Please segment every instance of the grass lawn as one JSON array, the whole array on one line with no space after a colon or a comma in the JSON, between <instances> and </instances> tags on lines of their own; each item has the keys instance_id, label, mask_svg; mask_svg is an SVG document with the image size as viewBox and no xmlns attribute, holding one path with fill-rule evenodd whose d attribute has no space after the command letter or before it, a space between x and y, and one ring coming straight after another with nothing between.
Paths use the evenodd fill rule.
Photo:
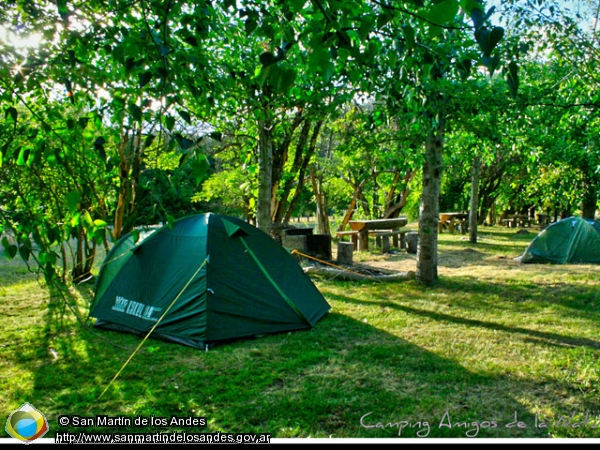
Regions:
<instances>
[{"instance_id":1,"label":"grass lawn","mask_svg":"<svg viewBox=\"0 0 600 450\"><path fill-rule=\"evenodd\" d=\"M191 432L270 433L273 438L298 437L398 437L600 437L600 267L591 265L522 265L514 260L536 234L518 235L514 229L480 228L481 242L472 245L461 235L440 234L440 284L434 288L425 288L412 281L398 283L346 282L317 278L313 279L333 309L312 331L279 334L217 346L206 352L149 339L101 400L99 396L141 340L136 336L96 329L94 335L78 324L72 313L46 291L21 262L0 257L0 415L1 421L26 401L32 404L50 419L50 438L58 430L82 431L74 428L58 428L59 415L149 417L192 416L207 417L207 428L172 428ZM415 271L415 257L407 254L382 255L374 251L354 256L362 263ZM92 286L80 288L71 300L85 317ZM99 431L154 432L170 428L120 428ZM2 425L0 437L8 437Z\"/></svg>"}]
</instances>

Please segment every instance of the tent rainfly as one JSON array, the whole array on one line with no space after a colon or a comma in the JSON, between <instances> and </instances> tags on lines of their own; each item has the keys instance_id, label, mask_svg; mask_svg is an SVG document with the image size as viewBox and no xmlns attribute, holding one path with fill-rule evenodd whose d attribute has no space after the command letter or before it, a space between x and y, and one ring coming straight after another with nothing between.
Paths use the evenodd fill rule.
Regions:
<instances>
[{"instance_id":1,"label":"tent rainfly","mask_svg":"<svg viewBox=\"0 0 600 450\"><path fill-rule=\"evenodd\" d=\"M568 217L549 226L537 235L518 259L523 263L555 263L559 264L574 263L600 263L600 223L592 220L575 217Z\"/></svg>"},{"instance_id":2,"label":"tent rainfly","mask_svg":"<svg viewBox=\"0 0 600 450\"><path fill-rule=\"evenodd\" d=\"M97 319L94 326L145 335L155 326L151 336L203 349L215 343L258 335L311 328L330 310L330 306L292 256L266 233L236 218L208 213L189 217L175 222L171 227L165 225L136 244L132 234L125 235L106 256L97 280L95 294L90 310L90 316Z\"/></svg>"}]
</instances>

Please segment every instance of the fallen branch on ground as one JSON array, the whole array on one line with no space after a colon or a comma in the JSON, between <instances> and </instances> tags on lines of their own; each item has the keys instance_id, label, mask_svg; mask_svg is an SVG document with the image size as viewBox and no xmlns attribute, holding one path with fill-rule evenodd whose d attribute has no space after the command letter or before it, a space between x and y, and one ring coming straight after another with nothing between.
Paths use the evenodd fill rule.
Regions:
<instances>
[{"instance_id":1,"label":"fallen branch on ground","mask_svg":"<svg viewBox=\"0 0 600 450\"><path fill-rule=\"evenodd\" d=\"M370 280L375 281L401 281L410 280L415 278L415 272L411 271L377 275L363 275L355 272L351 272L343 270L326 267L311 267L304 268L305 274L314 274L334 277L337 279L349 281L366 281Z\"/></svg>"}]
</instances>

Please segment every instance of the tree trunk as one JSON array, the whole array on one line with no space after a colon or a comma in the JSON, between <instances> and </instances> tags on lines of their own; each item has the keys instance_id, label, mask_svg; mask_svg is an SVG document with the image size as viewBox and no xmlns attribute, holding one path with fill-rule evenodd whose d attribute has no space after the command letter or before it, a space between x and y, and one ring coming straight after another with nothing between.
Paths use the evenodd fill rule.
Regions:
<instances>
[{"instance_id":1,"label":"tree trunk","mask_svg":"<svg viewBox=\"0 0 600 450\"><path fill-rule=\"evenodd\" d=\"M92 241L91 248L86 239L85 244L85 252L86 258L84 268L84 275L87 277L91 276L91 273L96 255L96 251L97 245L95 241Z\"/></svg>"},{"instance_id":2,"label":"tree trunk","mask_svg":"<svg viewBox=\"0 0 600 450\"><path fill-rule=\"evenodd\" d=\"M119 176L120 186L115 213L113 232L114 239L117 240L121 238L123 233L123 225L124 215L126 208L126 202L130 185L129 180L129 174L130 164L129 159L127 156L127 148L129 144L129 138L128 134L123 134L120 145L119 152L120 161L119 162Z\"/></svg>"},{"instance_id":3,"label":"tree trunk","mask_svg":"<svg viewBox=\"0 0 600 450\"><path fill-rule=\"evenodd\" d=\"M477 243L477 231L478 219L477 215L479 203L478 191L479 189L479 182L481 163L481 159L479 155L474 157L472 164L471 194L470 204L469 219L469 239L471 243Z\"/></svg>"},{"instance_id":4,"label":"tree trunk","mask_svg":"<svg viewBox=\"0 0 600 450\"><path fill-rule=\"evenodd\" d=\"M404 184L404 187L402 191L396 198L396 203L392 204L388 196L388 201L386 201L386 208L382 218L397 218L403 207L405 206L409 192L409 187L410 183L414 177L415 171L409 170L405 175L403 180ZM390 192L391 195L397 189L393 188Z\"/></svg>"},{"instance_id":5,"label":"tree trunk","mask_svg":"<svg viewBox=\"0 0 600 450\"><path fill-rule=\"evenodd\" d=\"M281 223L284 219L288 201L291 191L295 183L297 183L303 161L303 157L311 126L311 121L305 120L301 130L295 148L294 160L290 172L290 176L288 177L283 185L281 198L276 200L275 207L272 212L274 223ZM276 193L276 189L273 185L274 196ZM281 173L283 176L283 171Z\"/></svg>"},{"instance_id":6,"label":"tree trunk","mask_svg":"<svg viewBox=\"0 0 600 450\"><path fill-rule=\"evenodd\" d=\"M139 185L139 181L142 168L144 148L142 138L141 126L134 135L130 145L132 162L129 186L129 196L127 199L129 206L127 213L128 216L123 224L123 234L130 232L134 227L137 220L138 209L137 200L137 196Z\"/></svg>"},{"instance_id":7,"label":"tree trunk","mask_svg":"<svg viewBox=\"0 0 600 450\"><path fill-rule=\"evenodd\" d=\"M259 160L257 215L257 224L258 228L270 235L271 222L272 175L273 152L272 143L272 121L269 115L269 110L264 110L264 117L258 120L259 144L258 142Z\"/></svg>"},{"instance_id":8,"label":"tree trunk","mask_svg":"<svg viewBox=\"0 0 600 450\"><path fill-rule=\"evenodd\" d=\"M278 198L277 193L284 173L284 169L288 159L289 148L295 131L304 119L301 111L297 113L292 122L286 130L282 140L279 145L272 144L273 150L272 176L271 185L272 192L271 205L272 222L276 222L275 218L277 213L278 205ZM295 166L295 173L298 170Z\"/></svg>"},{"instance_id":9,"label":"tree trunk","mask_svg":"<svg viewBox=\"0 0 600 450\"><path fill-rule=\"evenodd\" d=\"M598 195L593 185L589 184L586 187L586 191L583 198L582 205L582 217L586 219L595 220L595 213L598 199Z\"/></svg>"},{"instance_id":10,"label":"tree trunk","mask_svg":"<svg viewBox=\"0 0 600 450\"><path fill-rule=\"evenodd\" d=\"M490 206L488 215L489 219L488 221L489 225L497 225L497 221L496 202L494 201Z\"/></svg>"},{"instance_id":11,"label":"tree trunk","mask_svg":"<svg viewBox=\"0 0 600 450\"><path fill-rule=\"evenodd\" d=\"M73 270L73 278L75 282L79 281L83 277L84 273L84 259L83 242L85 238L85 234L83 229L83 225L80 223L77 227L76 251L75 254L75 262Z\"/></svg>"},{"instance_id":12,"label":"tree trunk","mask_svg":"<svg viewBox=\"0 0 600 450\"><path fill-rule=\"evenodd\" d=\"M317 208L317 221L319 234L331 234L330 229L327 202L326 196L322 189L322 175L317 175L314 166L310 165L310 174L313 186Z\"/></svg>"},{"instance_id":13,"label":"tree trunk","mask_svg":"<svg viewBox=\"0 0 600 450\"><path fill-rule=\"evenodd\" d=\"M339 227L338 226L338 231L344 231L346 226L351 219L356 209L356 205L358 196L362 189L362 188L366 183L368 179L364 179L361 183L354 187L354 191L351 202Z\"/></svg>"},{"instance_id":14,"label":"tree trunk","mask_svg":"<svg viewBox=\"0 0 600 450\"><path fill-rule=\"evenodd\" d=\"M438 279L438 273L437 269L438 261L437 255L438 233L439 207L440 184L442 168L442 156L445 120L442 112L437 112L437 126L430 131L426 139L425 158L423 166L422 194L420 204L419 231L419 246L417 254L417 271L416 276L418 281L426 285L430 286L436 283Z\"/></svg>"},{"instance_id":15,"label":"tree trunk","mask_svg":"<svg viewBox=\"0 0 600 450\"><path fill-rule=\"evenodd\" d=\"M319 120L314 127L307 153L303 160L298 176L298 181L293 198L284 216L283 222L288 223L297 206L303 188L307 170L311 159L316 149L317 141L323 122L322 120Z\"/></svg>"}]
</instances>

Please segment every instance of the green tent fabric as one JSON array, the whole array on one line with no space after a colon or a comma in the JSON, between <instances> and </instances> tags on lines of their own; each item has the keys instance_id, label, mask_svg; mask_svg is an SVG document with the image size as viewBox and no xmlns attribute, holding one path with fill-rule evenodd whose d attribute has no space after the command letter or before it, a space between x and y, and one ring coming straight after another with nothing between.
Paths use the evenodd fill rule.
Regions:
<instances>
[{"instance_id":1,"label":"green tent fabric","mask_svg":"<svg viewBox=\"0 0 600 450\"><path fill-rule=\"evenodd\" d=\"M236 218L209 213L185 218L175 222L171 228L167 226L160 228L136 244L131 233L122 238L107 255L98 276L94 298L90 308L90 316L96 319L95 326L145 335L159 322L150 336L199 348L206 348L214 343L258 335L311 328L330 310L330 306L298 264L285 249L264 232Z\"/></svg>"},{"instance_id":2,"label":"green tent fabric","mask_svg":"<svg viewBox=\"0 0 600 450\"><path fill-rule=\"evenodd\" d=\"M592 220L575 217L568 217L549 226L536 236L519 259L523 263L555 263L559 264L572 263L600 263L600 223Z\"/></svg>"}]
</instances>

